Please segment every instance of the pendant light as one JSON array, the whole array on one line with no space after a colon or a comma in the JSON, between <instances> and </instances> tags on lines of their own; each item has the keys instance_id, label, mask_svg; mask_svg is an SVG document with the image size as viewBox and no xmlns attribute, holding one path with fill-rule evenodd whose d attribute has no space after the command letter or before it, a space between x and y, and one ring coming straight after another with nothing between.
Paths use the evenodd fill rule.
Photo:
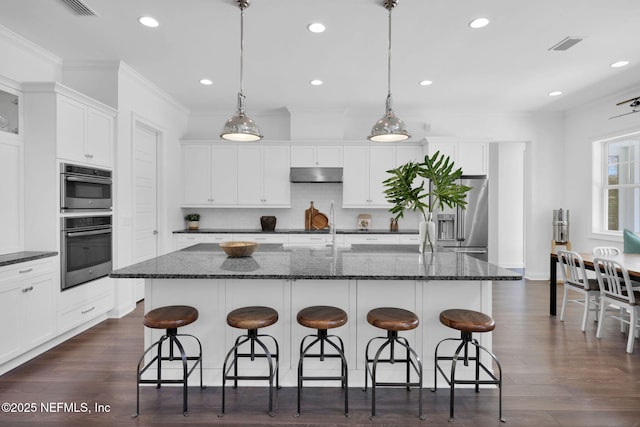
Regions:
<instances>
[{"instance_id":1,"label":"pendant light","mask_svg":"<svg viewBox=\"0 0 640 427\"><path fill-rule=\"evenodd\" d=\"M237 105L237 113L229 119L226 122L220 136L225 140L249 142L261 140L264 135L261 135L258 127L254 121L245 114L245 97L243 91L243 61L244 39L244 25L243 21L244 15L244 11L249 5L248 0L237 0L241 13L240 28L241 32L240 49L240 90L238 94Z\"/></svg>"},{"instance_id":2,"label":"pendant light","mask_svg":"<svg viewBox=\"0 0 640 427\"><path fill-rule=\"evenodd\" d=\"M411 137L406 129L403 121L395 116L392 107L391 82L391 14L392 10L397 4L399 0L384 0L383 5L388 11L388 92L386 100L386 112L384 116L374 124L371 133L368 137L369 140L377 142L394 142L403 141Z\"/></svg>"}]
</instances>

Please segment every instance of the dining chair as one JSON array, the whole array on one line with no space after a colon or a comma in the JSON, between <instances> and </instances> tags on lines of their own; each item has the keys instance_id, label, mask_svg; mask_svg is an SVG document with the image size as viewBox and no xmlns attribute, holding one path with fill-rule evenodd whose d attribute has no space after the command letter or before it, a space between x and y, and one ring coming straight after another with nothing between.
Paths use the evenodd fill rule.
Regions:
<instances>
[{"instance_id":1,"label":"dining chair","mask_svg":"<svg viewBox=\"0 0 640 427\"><path fill-rule=\"evenodd\" d=\"M594 265L601 293L600 312L600 320L597 329L596 336L599 340L602 336L603 325L610 304L616 309L616 313L608 315L628 325L628 336L626 352L632 354L635 340L636 331L640 326L638 323L639 315L640 291L631 288L631 283L627 269L623 265L612 259L600 258L594 258Z\"/></svg>"},{"instance_id":2,"label":"dining chair","mask_svg":"<svg viewBox=\"0 0 640 427\"><path fill-rule=\"evenodd\" d=\"M582 320L581 330L585 333L588 317L590 311L594 311L596 322L598 319L598 311L600 304L600 288L597 279L590 279L587 276L582 257L576 252L559 249L557 253L563 282L563 297L560 320L564 321L565 312L567 301L575 302L584 306ZM568 300L568 293L569 289L581 293L585 298L579 299Z\"/></svg>"}]
</instances>

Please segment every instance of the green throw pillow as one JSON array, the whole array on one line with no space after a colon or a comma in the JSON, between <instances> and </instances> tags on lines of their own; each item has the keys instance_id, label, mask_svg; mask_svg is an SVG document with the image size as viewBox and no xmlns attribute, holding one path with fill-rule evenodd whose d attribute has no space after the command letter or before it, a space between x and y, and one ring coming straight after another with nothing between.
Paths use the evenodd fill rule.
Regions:
<instances>
[{"instance_id":1,"label":"green throw pillow","mask_svg":"<svg viewBox=\"0 0 640 427\"><path fill-rule=\"evenodd\" d=\"M624 253L635 254L640 254L640 237L635 234L635 233L628 229L624 229L623 233L624 245Z\"/></svg>"}]
</instances>

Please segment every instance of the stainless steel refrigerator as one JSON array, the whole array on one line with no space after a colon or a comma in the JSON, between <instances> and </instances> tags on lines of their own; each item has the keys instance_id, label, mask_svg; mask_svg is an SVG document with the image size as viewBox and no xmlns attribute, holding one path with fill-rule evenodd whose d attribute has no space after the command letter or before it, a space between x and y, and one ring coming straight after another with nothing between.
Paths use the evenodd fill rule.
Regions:
<instances>
[{"instance_id":1,"label":"stainless steel refrigerator","mask_svg":"<svg viewBox=\"0 0 640 427\"><path fill-rule=\"evenodd\" d=\"M452 209L445 207L443 211L434 211L436 224L436 233L438 250L445 252L450 251L464 253L486 261L488 260L488 182L485 176L464 176L458 181L462 184L472 188L466 195L467 204L465 209Z\"/></svg>"}]
</instances>

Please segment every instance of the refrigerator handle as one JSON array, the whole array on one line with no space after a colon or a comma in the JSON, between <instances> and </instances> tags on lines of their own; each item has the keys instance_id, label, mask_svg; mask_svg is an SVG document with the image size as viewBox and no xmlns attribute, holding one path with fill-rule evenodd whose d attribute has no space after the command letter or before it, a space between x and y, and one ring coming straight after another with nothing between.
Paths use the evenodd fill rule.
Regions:
<instances>
[{"instance_id":1,"label":"refrigerator handle","mask_svg":"<svg viewBox=\"0 0 640 427\"><path fill-rule=\"evenodd\" d=\"M457 208L457 219L456 240L462 243L465 239L464 235L465 229L465 218L464 211L459 205Z\"/></svg>"}]
</instances>

